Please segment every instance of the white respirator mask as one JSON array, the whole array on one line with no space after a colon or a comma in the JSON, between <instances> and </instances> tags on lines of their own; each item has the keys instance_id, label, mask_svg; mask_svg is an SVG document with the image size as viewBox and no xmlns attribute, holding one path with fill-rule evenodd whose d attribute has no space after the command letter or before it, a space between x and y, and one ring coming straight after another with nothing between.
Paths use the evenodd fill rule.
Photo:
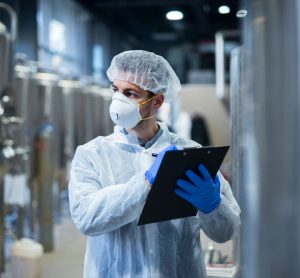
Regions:
<instances>
[{"instance_id":1,"label":"white respirator mask","mask_svg":"<svg viewBox=\"0 0 300 278\"><path fill-rule=\"evenodd\" d=\"M109 109L110 116L112 120L115 124L125 128L132 128L136 126L140 121L156 117L154 115L146 118L142 118L141 113L140 115L139 107L150 101L154 96L147 100L141 103L139 103L131 99L130 99L121 93L119 92L115 92L112 98L112 102Z\"/></svg>"}]
</instances>

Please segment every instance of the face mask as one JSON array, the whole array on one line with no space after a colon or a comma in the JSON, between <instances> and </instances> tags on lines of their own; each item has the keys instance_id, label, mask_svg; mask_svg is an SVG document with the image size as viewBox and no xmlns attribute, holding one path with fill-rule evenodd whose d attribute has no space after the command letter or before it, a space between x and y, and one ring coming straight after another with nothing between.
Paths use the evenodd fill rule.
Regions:
<instances>
[{"instance_id":1,"label":"face mask","mask_svg":"<svg viewBox=\"0 0 300 278\"><path fill-rule=\"evenodd\" d=\"M121 93L119 92L115 92L112 98L112 102L109 109L111 120L117 125L121 126L125 128L132 128L136 126L140 121L152 118L156 117L155 116L155 115L143 119L139 111L139 107L150 101L154 96L151 98L140 104L130 99Z\"/></svg>"}]
</instances>

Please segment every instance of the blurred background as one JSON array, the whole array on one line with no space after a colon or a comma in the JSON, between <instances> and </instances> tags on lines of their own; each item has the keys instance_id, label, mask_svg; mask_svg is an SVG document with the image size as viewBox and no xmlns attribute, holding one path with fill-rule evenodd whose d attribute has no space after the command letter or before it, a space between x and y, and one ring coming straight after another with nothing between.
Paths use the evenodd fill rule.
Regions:
<instances>
[{"instance_id":1,"label":"blurred background","mask_svg":"<svg viewBox=\"0 0 300 278\"><path fill-rule=\"evenodd\" d=\"M82 277L85 239L75 228L70 218L67 189L70 164L77 146L97 137L110 134L114 129L108 111L112 94L106 72L114 55L125 50L141 49L155 52L168 60L180 79L183 86L180 98L172 103L166 103L159 112L159 119L167 123L170 129L181 136L192 139L205 146L232 146L220 170L230 183L234 194L242 210L242 229L239 237L224 244L217 244L201 234L208 277L279 277L300 277L300 224L299 209L300 185L299 157L300 52L300 4L298 0L254 0L250 1L226 0L46 0L0 0L0 253L1 277Z\"/></svg>"}]
</instances>

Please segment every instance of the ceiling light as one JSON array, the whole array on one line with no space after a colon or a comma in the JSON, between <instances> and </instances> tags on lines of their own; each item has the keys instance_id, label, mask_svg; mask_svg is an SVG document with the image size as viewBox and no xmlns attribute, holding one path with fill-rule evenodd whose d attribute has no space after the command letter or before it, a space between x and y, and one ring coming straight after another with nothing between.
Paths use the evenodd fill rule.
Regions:
<instances>
[{"instance_id":1,"label":"ceiling light","mask_svg":"<svg viewBox=\"0 0 300 278\"><path fill-rule=\"evenodd\" d=\"M247 10L242 10L244 9L240 10L239 10L236 15L238 18L241 18L246 16L247 14Z\"/></svg>"},{"instance_id":2,"label":"ceiling light","mask_svg":"<svg viewBox=\"0 0 300 278\"><path fill-rule=\"evenodd\" d=\"M166 18L169 20L181 20L183 17L183 13L180 11L171 11L166 14Z\"/></svg>"},{"instance_id":3,"label":"ceiling light","mask_svg":"<svg viewBox=\"0 0 300 278\"><path fill-rule=\"evenodd\" d=\"M222 5L224 6L221 6L218 8L218 12L221 14L229 14L230 13L230 9L229 6L228 6Z\"/></svg>"}]
</instances>

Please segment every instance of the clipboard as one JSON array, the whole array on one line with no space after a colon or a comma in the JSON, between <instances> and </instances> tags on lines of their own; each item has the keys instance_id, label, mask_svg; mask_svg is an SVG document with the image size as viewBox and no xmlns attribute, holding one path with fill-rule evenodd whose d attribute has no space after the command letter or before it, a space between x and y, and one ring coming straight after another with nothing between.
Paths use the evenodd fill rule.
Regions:
<instances>
[{"instance_id":1,"label":"clipboard","mask_svg":"<svg viewBox=\"0 0 300 278\"><path fill-rule=\"evenodd\" d=\"M138 225L142 225L192 216L197 215L197 210L195 207L175 193L176 181L180 178L186 179L185 172L189 169L199 173L198 166L200 164L204 164L210 174L214 179L222 163L229 148L229 146L223 146L221 147L208 147L190 148L182 150L166 152L164 156L154 182L146 200L145 204L139 219Z\"/></svg>"}]
</instances>

